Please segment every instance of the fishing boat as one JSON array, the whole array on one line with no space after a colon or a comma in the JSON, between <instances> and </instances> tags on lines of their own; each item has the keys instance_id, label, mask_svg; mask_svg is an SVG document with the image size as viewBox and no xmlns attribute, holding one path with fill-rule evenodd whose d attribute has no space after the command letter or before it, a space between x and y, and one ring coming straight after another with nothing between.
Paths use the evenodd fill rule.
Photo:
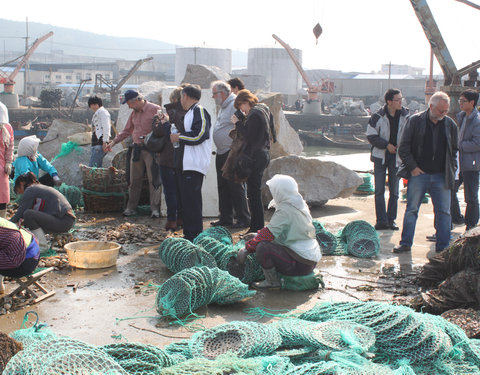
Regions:
<instances>
[{"instance_id":1,"label":"fishing boat","mask_svg":"<svg viewBox=\"0 0 480 375\"><path fill-rule=\"evenodd\" d=\"M312 146L316 146L333 147L353 149L366 150L370 150L371 146L367 141L362 139L355 135L351 134L348 136L344 136L340 137L332 135L327 135L320 130L309 131L305 130L298 130L300 138L305 145Z\"/></svg>"},{"instance_id":2,"label":"fishing boat","mask_svg":"<svg viewBox=\"0 0 480 375\"><path fill-rule=\"evenodd\" d=\"M46 136L47 132L47 130L33 129L14 129L14 139L18 140L19 139L29 136L34 135L38 138L42 139Z\"/></svg>"}]
</instances>

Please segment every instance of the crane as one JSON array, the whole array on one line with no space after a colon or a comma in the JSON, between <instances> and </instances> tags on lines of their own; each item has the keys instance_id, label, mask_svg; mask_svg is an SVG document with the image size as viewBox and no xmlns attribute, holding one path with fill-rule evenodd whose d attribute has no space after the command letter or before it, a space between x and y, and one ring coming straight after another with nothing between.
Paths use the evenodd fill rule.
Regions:
<instances>
[{"instance_id":1,"label":"crane","mask_svg":"<svg viewBox=\"0 0 480 375\"><path fill-rule=\"evenodd\" d=\"M110 93L110 105L118 106L119 102L118 98L119 98L121 88L128 80L140 67L144 63L153 59L153 57L149 57L147 58L138 60L134 65L120 81L116 85L111 81L107 80L100 74L96 74L95 79L95 92L103 93L108 92ZM104 83L106 87L102 87Z\"/></svg>"},{"instance_id":2,"label":"crane","mask_svg":"<svg viewBox=\"0 0 480 375\"><path fill-rule=\"evenodd\" d=\"M8 75L4 72L0 72L0 83L4 85L4 91L9 93L13 93L14 86L15 82L14 80L16 76L20 70L34 52L37 47L44 41L55 34L53 32L49 32L43 36L36 39L32 45L23 56L22 58L15 68L13 72Z\"/></svg>"}]
</instances>

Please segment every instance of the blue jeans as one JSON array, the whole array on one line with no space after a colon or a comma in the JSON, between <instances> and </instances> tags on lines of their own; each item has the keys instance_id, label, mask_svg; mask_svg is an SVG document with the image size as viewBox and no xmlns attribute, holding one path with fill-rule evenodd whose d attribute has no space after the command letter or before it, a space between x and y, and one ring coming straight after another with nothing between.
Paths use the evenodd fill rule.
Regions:
<instances>
[{"instance_id":1,"label":"blue jeans","mask_svg":"<svg viewBox=\"0 0 480 375\"><path fill-rule=\"evenodd\" d=\"M479 171L464 171L460 174L462 174L464 185L464 191L466 207L465 216L465 220L466 228L470 229L476 226L478 222L479 218L479 201L478 197L479 187Z\"/></svg>"},{"instance_id":2,"label":"blue jeans","mask_svg":"<svg viewBox=\"0 0 480 375\"><path fill-rule=\"evenodd\" d=\"M450 241L451 219L450 212L451 190L446 187L445 182L445 174L441 173L437 174L424 174L417 176L413 176L408 180L407 195L407 205L403 223L403 227L400 244L407 246L412 246L419 209L424 196L427 191L430 194L434 208L436 236L436 250L442 250L448 247Z\"/></svg>"},{"instance_id":3,"label":"blue jeans","mask_svg":"<svg viewBox=\"0 0 480 375\"><path fill-rule=\"evenodd\" d=\"M104 150L102 145L91 146L91 156L89 164L90 167L102 167L102 165L103 159L106 153L102 151Z\"/></svg>"},{"instance_id":4,"label":"blue jeans","mask_svg":"<svg viewBox=\"0 0 480 375\"><path fill-rule=\"evenodd\" d=\"M174 168L164 166L160 166L160 175L162 180L163 190L167 208L167 221L177 221L177 181L176 172Z\"/></svg>"},{"instance_id":5,"label":"blue jeans","mask_svg":"<svg viewBox=\"0 0 480 375\"><path fill-rule=\"evenodd\" d=\"M396 156L391 154L390 155L387 150L386 161L384 165L380 159L374 161L374 172L375 194L375 203L376 223L386 224L390 224L396 220L399 194L399 177L396 175L398 170L396 166ZM388 207L385 206L385 184L387 172L388 170L388 180L389 192Z\"/></svg>"}]
</instances>

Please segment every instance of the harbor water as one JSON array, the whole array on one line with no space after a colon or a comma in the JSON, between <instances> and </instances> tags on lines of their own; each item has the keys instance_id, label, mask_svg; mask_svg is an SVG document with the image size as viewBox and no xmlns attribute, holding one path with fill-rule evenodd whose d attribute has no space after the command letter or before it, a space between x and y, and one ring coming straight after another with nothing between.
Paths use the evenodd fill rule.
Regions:
<instances>
[{"instance_id":1,"label":"harbor water","mask_svg":"<svg viewBox=\"0 0 480 375\"><path fill-rule=\"evenodd\" d=\"M370 160L370 151L356 150L341 148L336 148L317 146L305 146L301 156L310 157L314 157L320 159L320 160L333 161L357 172L364 172L373 171L373 164Z\"/></svg>"}]
</instances>

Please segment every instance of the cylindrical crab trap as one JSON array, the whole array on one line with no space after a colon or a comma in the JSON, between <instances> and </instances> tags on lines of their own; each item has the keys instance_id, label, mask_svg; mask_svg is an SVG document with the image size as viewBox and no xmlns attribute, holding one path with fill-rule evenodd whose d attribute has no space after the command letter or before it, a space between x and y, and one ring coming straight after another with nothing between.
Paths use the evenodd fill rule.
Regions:
<instances>
[{"instance_id":1,"label":"cylindrical crab trap","mask_svg":"<svg viewBox=\"0 0 480 375\"><path fill-rule=\"evenodd\" d=\"M358 220L348 223L338 234L342 245L348 254L362 258L370 258L378 255L380 248L380 243L378 234L373 226L367 222L362 220Z\"/></svg>"},{"instance_id":2,"label":"cylindrical crab trap","mask_svg":"<svg viewBox=\"0 0 480 375\"><path fill-rule=\"evenodd\" d=\"M226 272L216 268L203 267L193 267L179 272L162 284L157 293L156 302L156 308L159 314L176 318L192 313L198 308L210 303L225 304L233 303L254 295L256 291L249 291L248 286Z\"/></svg>"},{"instance_id":3,"label":"cylindrical crab trap","mask_svg":"<svg viewBox=\"0 0 480 375\"><path fill-rule=\"evenodd\" d=\"M189 345L191 353L195 357L204 357L208 359L214 359L218 356L227 352L231 352L242 358L267 355L274 352L281 344L282 340L278 330L271 325L263 324L252 322L235 321L214 327L205 331L195 333L192 337Z\"/></svg>"},{"instance_id":4,"label":"cylindrical crab trap","mask_svg":"<svg viewBox=\"0 0 480 375\"><path fill-rule=\"evenodd\" d=\"M215 239L227 245L231 245L233 244L233 240L231 235L227 228L226 228L222 226L219 226L215 227L211 227L204 230L195 238L193 242L196 244L200 240L204 237L210 237Z\"/></svg>"},{"instance_id":5,"label":"cylindrical crab trap","mask_svg":"<svg viewBox=\"0 0 480 375\"><path fill-rule=\"evenodd\" d=\"M174 273L180 272L181 270L197 266L216 267L217 265L213 256L206 252L201 248L193 244L188 240L181 238L170 237L163 241L159 248L159 256L168 269Z\"/></svg>"},{"instance_id":6,"label":"cylindrical crab trap","mask_svg":"<svg viewBox=\"0 0 480 375\"><path fill-rule=\"evenodd\" d=\"M318 243L321 249L323 255L330 255L334 254L338 244L337 237L333 234L327 230L325 228L319 221L313 219L312 223L315 227L316 237Z\"/></svg>"}]
</instances>

